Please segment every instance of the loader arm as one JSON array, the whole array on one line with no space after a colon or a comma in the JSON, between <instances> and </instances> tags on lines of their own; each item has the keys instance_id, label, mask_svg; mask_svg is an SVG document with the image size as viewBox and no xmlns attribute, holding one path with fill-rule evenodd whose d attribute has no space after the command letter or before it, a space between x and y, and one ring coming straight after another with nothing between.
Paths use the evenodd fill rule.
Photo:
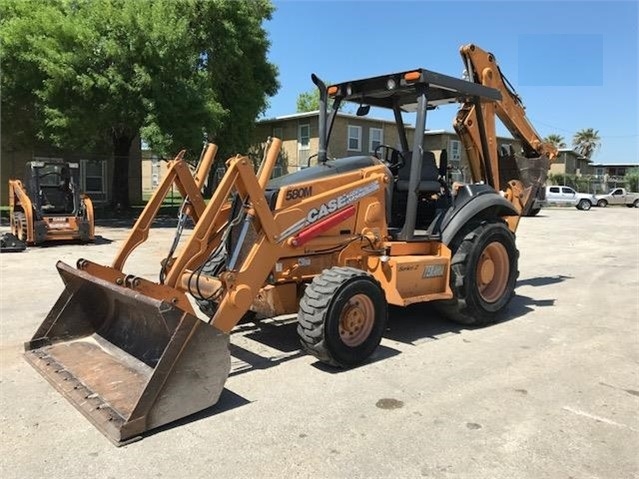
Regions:
<instances>
[{"instance_id":1,"label":"loader arm","mask_svg":"<svg viewBox=\"0 0 639 479\"><path fill-rule=\"evenodd\" d=\"M190 238L173 262L165 285L190 292L202 291L208 296L216 295L220 306L209 322L221 331L229 332L249 309L255 297L279 258L291 253L310 237L354 214L356 202L367 196L383 194L383 183L389 179L385 176L385 168L380 166L379 172L374 169L359 180L341 185L306 199L292 206L273 211L269 208L264 195L266 180L270 175L263 172L257 177L248 158L239 156L229 161L227 172L219 185ZM222 222L219 217L224 214L223 206L234 191L238 193L245 211L241 236L230 255L227 269L218 279L194 273L206 260L212 249L210 242L218 233L216 229ZM270 170L279 152L281 141L276 140L269 151L266 170ZM323 216L319 211L332 201L340 206Z\"/></svg>"},{"instance_id":2,"label":"loader arm","mask_svg":"<svg viewBox=\"0 0 639 479\"><path fill-rule=\"evenodd\" d=\"M516 209L522 213L526 207L530 205L539 185L523 185L519 178L502 178L500 160L496 138L495 117L499 118L513 136L521 142L525 157L531 164L543 158L546 162L555 160L558 150L551 144L544 142L526 116L525 108L520 99L501 72L493 55L470 43L459 50L471 81L498 90L501 94L501 100L487 102L467 101L461 107L454 122L454 126L466 150L473 181L484 181L496 189L504 192L507 199L512 202Z\"/></svg>"},{"instance_id":3,"label":"loader arm","mask_svg":"<svg viewBox=\"0 0 639 479\"><path fill-rule=\"evenodd\" d=\"M150 227L171 187L175 184L183 198L188 198L188 204L184 212L190 215L196 224L205 209L205 203L201 193L204 181L207 176L218 148L215 144L208 144L201 161L193 176L190 172L187 164L183 159L184 151L180 152L169 164L168 169L161 183L157 188L142 213L138 218L129 236L120 249L112 265L114 269L122 271L127 258L135 248L147 240Z\"/></svg>"},{"instance_id":4,"label":"loader arm","mask_svg":"<svg viewBox=\"0 0 639 479\"><path fill-rule=\"evenodd\" d=\"M19 203L25 216L27 237L23 240L29 242L33 241L34 215L34 211L33 204L24 187L23 183L19 180L9 180L9 195L10 217L10 221L13 223L15 219L14 216L14 212L18 202Z\"/></svg>"}]
</instances>

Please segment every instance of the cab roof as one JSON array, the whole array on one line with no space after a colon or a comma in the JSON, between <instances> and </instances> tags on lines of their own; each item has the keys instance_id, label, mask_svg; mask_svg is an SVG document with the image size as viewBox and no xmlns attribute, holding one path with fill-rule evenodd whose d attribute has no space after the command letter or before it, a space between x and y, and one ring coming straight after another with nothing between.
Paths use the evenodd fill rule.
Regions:
<instances>
[{"instance_id":1,"label":"cab roof","mask_svg":"<svg viewBox=\"0 0 639 479\"><path fill-rule=\"evenodd\" d=\"M494 101L501 100L501 94L498 90L478 84L421 68L417 69L335 84L327 87L328 97L372 106L392 109L396 101L403 111L414 111L416 106L416 98L419 87L427 87L427 93L428 105L432 107L448 104L462 102L469 97L477 97L481 100L488 101Z\"/></svg>"}]
</instances>

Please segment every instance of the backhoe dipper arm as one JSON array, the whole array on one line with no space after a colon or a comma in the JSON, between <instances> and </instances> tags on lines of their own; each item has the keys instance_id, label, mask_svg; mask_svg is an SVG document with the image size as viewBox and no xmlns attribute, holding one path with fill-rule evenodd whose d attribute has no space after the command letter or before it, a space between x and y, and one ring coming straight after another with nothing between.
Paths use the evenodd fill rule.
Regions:
<instances>
[{"instance_id":1,"label":"backhoe dipper arm","mask_svg":"<svg viewBox=\"0 0 639 479\"><path fill-rule=\"evenodd\" d=\"M533 161L541 157L553 162L557 155L557 149L542 139L526 117L525 109L520 99L501 72L493 55L470 43L459 50L471 81L496 89L501 93L501 100L480 102L476 99L466 99L455 118L454 126L466 150L473 181L483 180L498 190L504 191L505 195L521 213L532 203L532 198L540 185L524 185L518 177L501 178L503 170L500 166L500 161L496 139L495 116L499 118L515 138L521 141L525 157Z\"/></svg>"}]
</instances>

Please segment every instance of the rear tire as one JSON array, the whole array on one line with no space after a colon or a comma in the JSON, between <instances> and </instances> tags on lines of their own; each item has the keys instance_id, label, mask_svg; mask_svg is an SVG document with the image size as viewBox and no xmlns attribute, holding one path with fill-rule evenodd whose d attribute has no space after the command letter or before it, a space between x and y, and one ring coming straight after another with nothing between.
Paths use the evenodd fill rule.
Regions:
<instances>
[{"instance_id":1,"label":"rear tire","mask_svg":"<svg viewBox=\"0 0 639 479\"><path fill-rule=\"evenodd\" d=\"M306 289L299 306L297 331L303 348L322 362L333 366L348 367L363 363L375 351L381 340L387 320L387 305L384 293L379 283L371 276L364 271L348 267L333 267L316 276Z\"/></svg>"},{"instance_id":2,"label":"rear tire","mask_svg":"<svg viewBox=\"0 0 639 479\"><path fill-rule=\"evenodd\" d=\"M515 283L518 275L518 259L519 253L516 247L514 235L502 220L494 219L472 224L452 242L453 257L451 261L451 273L450 284L454 296L452 300L439 301L435 304L441 312L450 319L461 324L479 326L496 322L507 307L514 294Z\"/></svg>"},{"instance_id":3,"label":"rear tire","mask_svg":"<svg viewBox=\"0 0 639 479\"><path fill-rule=\"evenodd\" d=\"M598 207L605 208L608 204L607 200L601 199L599 201L598 199L597 205Z\"/></svg>"},{"instance_id":4,"label":"rear tire","mask_svg":"<svg viewBox=\"0 0 639 479\"><path fill-rule=\"evenodd\" d=\"M577 208L581 210L586 211L590 210L592 205L587 199L583 199L578 203Z\"/></svg>"},{"instance_id":5,"label":"rear tire","mask_svg":"<svg viewBox=\"0 0 639 479\"><path fill-rule=\"evenodd\" d=\"M526 216L529 217L533 217L537 215L541 210L541 208L534 208L530 210Z\"/></svg>"}]
</instances>

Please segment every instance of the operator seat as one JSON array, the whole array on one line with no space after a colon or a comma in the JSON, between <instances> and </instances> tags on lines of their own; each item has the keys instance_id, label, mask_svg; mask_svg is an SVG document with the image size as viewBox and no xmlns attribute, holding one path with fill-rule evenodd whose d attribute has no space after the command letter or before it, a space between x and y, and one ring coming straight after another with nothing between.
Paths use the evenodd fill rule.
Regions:
<instances>
[{"instance_id":1,"label":"operator seat","mask_svg":"<svg viewBox=\"0 0 639 479\"><path fill-rule=\"evenodd\" d=\"M418 193L439 193L442 186L439 180L440 173L435 161L435 156L433 152L429 151L424 151L422 155L422 162L420 180L418 184ZM412 152L404 153L405 163L398 171L398 178L396 184L397 191L401 192L405 192L409 191L409 183L412 158Z\"/></svg>"},{"instance_id":2,"label":"operator seat","mask_svg":"<svg viewBox=\"0 0 639 479\"><path fill-rule=\"evenodd\" d=\"M427 229L439 210L444 209L449 205L449 193L445 182L447 163L447 154L444 150L440 158L440 168L437 167L434 153L430 151L423 151L422 156L422 161L419 181L417 185L418 199L416 225L419 229ZM404 152L405 164L398 170L393 199L392 213L389 223L391 227L389 231L392 237L401 228L405 221L405 216L408 198L410 173L412 158L412 152Z\"/></svg>"}]
</instances>

